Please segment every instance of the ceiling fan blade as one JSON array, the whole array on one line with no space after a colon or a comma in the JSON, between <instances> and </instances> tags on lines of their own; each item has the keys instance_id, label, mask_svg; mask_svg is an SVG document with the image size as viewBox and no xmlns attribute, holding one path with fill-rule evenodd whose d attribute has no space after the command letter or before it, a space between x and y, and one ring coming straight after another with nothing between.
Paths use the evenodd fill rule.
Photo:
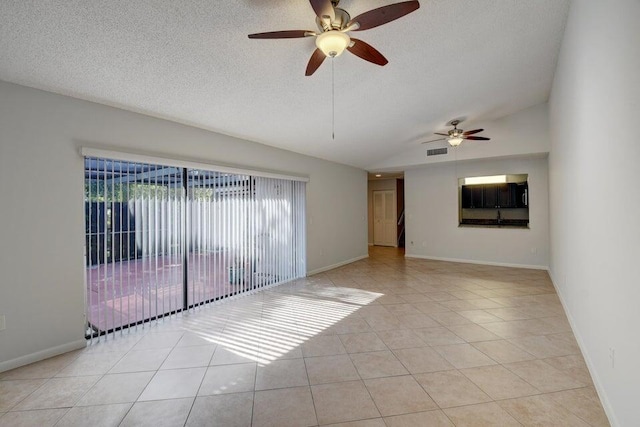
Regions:
<instances>
[{"instance_id":1,"label":"ceiling fan blade","mask_svg":"<svg viewBox=\"0 0 640 427\"><path fill-rule=\"evenodd\" d=\"M331 0L310 0L311 5L313 9L316 14L321 20L325 19L329 19L331 21L335 20L335 15Z\"/></svg>"},{"instance_id":2,"label":"ceiling fan blade","mask_svg":"<svg viewBox=\"0 0 640 427\"><path fill-rule=\"evenodd\" d=\"M490 138L485 137L467 136L463 136L463 139L470 140L490 140Z\"/></svg>"},{"instance_id":3,"label":"ceiling fan blade","mask_svg":"<svg viewBox=\"0 0 640 427\"><path fill-rule=\"evenodd\" d=\"M407 1L389 5L374 9L359 15L352 19L347 26L348 27L357 23L357 28L351 29L354 31L360 31L370 29L390 22L406 15L418 9L420 6L418 1Z\"/></svg>"},{"instance_id":4,"label":"ceiling fan blade","mask_svg":"<svg viewBox=\"0 0 640 427\"><path fill-rule=\"evenodd\" d=\"M476 130L467 131L463 132L463 135L471 135L484 131L484 129L474 129Z\"/></svg>"},{"instance_id":5,"label":"ceiling fan blade","mask_svg":"<svg viewBox=\"0 0 640 427\"><path fill-rule=\"evenodd\" d=\"M315 72L323 62L326 57L324 53L319 49L316 49L312 55L308 63L305 75L310 76L315 73Z\"/></svg>"},{"instance_id":6,"label":"ceiling fan blade","mask_svg":"<svg viewBox=\"0 0 640 427\"><path fill-rule=\"evenodd\" d=\"M440 139L436 139L428 141L423 142L420 144L425 144L434 142L441 141L445 140L447 138L438 138Z\"/></svg>"},{"instance_id":7,"label":"ceiling fan blade","mask_svg":"<svg viewBox=\"0 0 640 427\"><path fill-rule=\"evenodd\" d=\"M449 134L435 132L434 134L438 135L449 136Z\"/></svg>"},{"instance_id":8,"label":"ceiling fan blade","mask_svg":"<svg viewBox=\"0 0 640 427\"><path fill-rule=\"evenodd\" d=\"M296 38L300 38L312 36L316 35L316 33L312 31L302 30L288 30L284 31L279 31L251 34L247 36L251 39L277 39Z\"/></svg>"},{"instance_id":9,"label":"ceiling fan blade","mask_svg":"<svg viewBox=\"0 0 640 427\"><path fill-rule=\"evenodd\" d=\"M352 46L347 47L347 50L353 54L365 60L381 66L387 65L388 61L381 53L371 46L365 42L358 39L352 38L350 39L354 42Z\"/></svg>"}]
</instances>

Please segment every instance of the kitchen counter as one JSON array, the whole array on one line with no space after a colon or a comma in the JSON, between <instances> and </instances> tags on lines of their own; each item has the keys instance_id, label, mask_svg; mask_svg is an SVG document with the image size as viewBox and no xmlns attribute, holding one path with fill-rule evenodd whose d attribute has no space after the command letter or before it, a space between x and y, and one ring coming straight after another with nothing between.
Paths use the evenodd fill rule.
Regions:
<instances>
[{"instance_id":1,"label":"kitchen counter","mask_svg":"<svg viewBox=\"0 0 640 427\"><path fill-rule=\"evenodd\" d=\"M499 223L497 219L464 219L460 222L460 226L490 227L528 228L528 220L506 219L501 220Z\"/></svg>"}]
</instances>

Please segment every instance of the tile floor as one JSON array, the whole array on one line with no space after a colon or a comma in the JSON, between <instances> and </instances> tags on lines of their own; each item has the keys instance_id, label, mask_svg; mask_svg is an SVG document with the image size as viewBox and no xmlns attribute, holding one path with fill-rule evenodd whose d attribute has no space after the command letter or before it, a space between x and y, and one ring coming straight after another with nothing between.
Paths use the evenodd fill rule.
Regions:
<instances>
[{"instance_id":1,"label":"tile floor","mask_svg":"<svg viewBox=\"0 0 640 427\"><path fill-rule=\"evenodd\" d=\"M289 426L333 425L359 427L440 426L604 426L608 424L585 364L546 272L409 259L393 248L371 248L370 258L338 269L227 302L202 308L98 342L83 349L0 374L0 426Z\"/></svg>"}]
</instances>

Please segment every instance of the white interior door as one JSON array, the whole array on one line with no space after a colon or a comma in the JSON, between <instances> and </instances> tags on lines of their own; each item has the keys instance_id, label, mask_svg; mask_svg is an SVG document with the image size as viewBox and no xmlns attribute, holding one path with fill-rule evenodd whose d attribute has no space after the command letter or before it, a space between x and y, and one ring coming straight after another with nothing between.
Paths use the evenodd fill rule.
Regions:
<instances>
[{"instance_id":1,"label":"white interior door","mask_svg":"<svg viewBox=\"0 0 640 427\"><path fill-rule=\"evenodd\" d=\"M396 246L397 231L396 216L396 196L394 190L384 190L382 191L373 191L373 198L374 226L374 245L387 246Z\"/></svg>"}]
</instances>

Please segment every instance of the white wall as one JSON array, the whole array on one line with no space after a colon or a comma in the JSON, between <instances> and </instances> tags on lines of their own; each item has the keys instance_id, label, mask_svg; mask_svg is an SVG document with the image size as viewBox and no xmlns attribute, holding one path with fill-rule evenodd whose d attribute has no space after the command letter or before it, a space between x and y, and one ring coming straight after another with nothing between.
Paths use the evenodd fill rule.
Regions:
<instances>
[{"instance_id":1,"label":"white wall","mask_svg":"<svg viewBox=\"0 0 640 427\"><path fill-rule=\"evenodd\" d=\"M397 190L396 184L397 180L395 179L383 179L379 180L372 180L368 181L368 189L367 193L368 201L368 244L373 245L374 241L373 202L373 191L386 190L393 190L395 194Z\"/></svg>"},{"instance_id":2,"label":"white wall","mask_svg":"<svg viewBox=\"0 0 640 427\"><path fill-rule=\"evenodd\" d=\"M82 343L84 319L83 251L84 239L83 188L83 160L78 151L79 147L86 146L149 154L157 156L223 164L310 176L307 191L307 265L309 272L367 255L367 176L365 171L122 110L6 83L0 82L0 263L0 314L6 315L6 330L0 332L0 370L71 348Z\"/></svg>"},{"instance_id":3,"label":"white wall","mask_svg":"<svg viewBox=\"0 0 640 427\"><path fill-rule=\"evenodd\" d=\"M435 164L405 171L406 245L406 256L541 268L548 267L549 230L548 225L548 176L546 156L532 156L523 158L481 160L442 164ZM458 227L459 218L458 177L529 173L530 229L464 227Z\"/></svg>"},{"instance_id":4,"label":"white wall","mask_svg":"<svg viewBox=\"0 0 640 427\"><path fill-rule=\"evenodd\" d=\"M640 426L640 411L638 404L640 393L640 228L640 193L637 182L640 169L640 143L636 137L640 108L640 0L622 0L611 2L580 0L572 3L550 101L550 123L552 146L549 162L551 223L551 273L612 424L620 426ZM610 349L616 351L612 361Z\"/></svg>"}]
</instances>

